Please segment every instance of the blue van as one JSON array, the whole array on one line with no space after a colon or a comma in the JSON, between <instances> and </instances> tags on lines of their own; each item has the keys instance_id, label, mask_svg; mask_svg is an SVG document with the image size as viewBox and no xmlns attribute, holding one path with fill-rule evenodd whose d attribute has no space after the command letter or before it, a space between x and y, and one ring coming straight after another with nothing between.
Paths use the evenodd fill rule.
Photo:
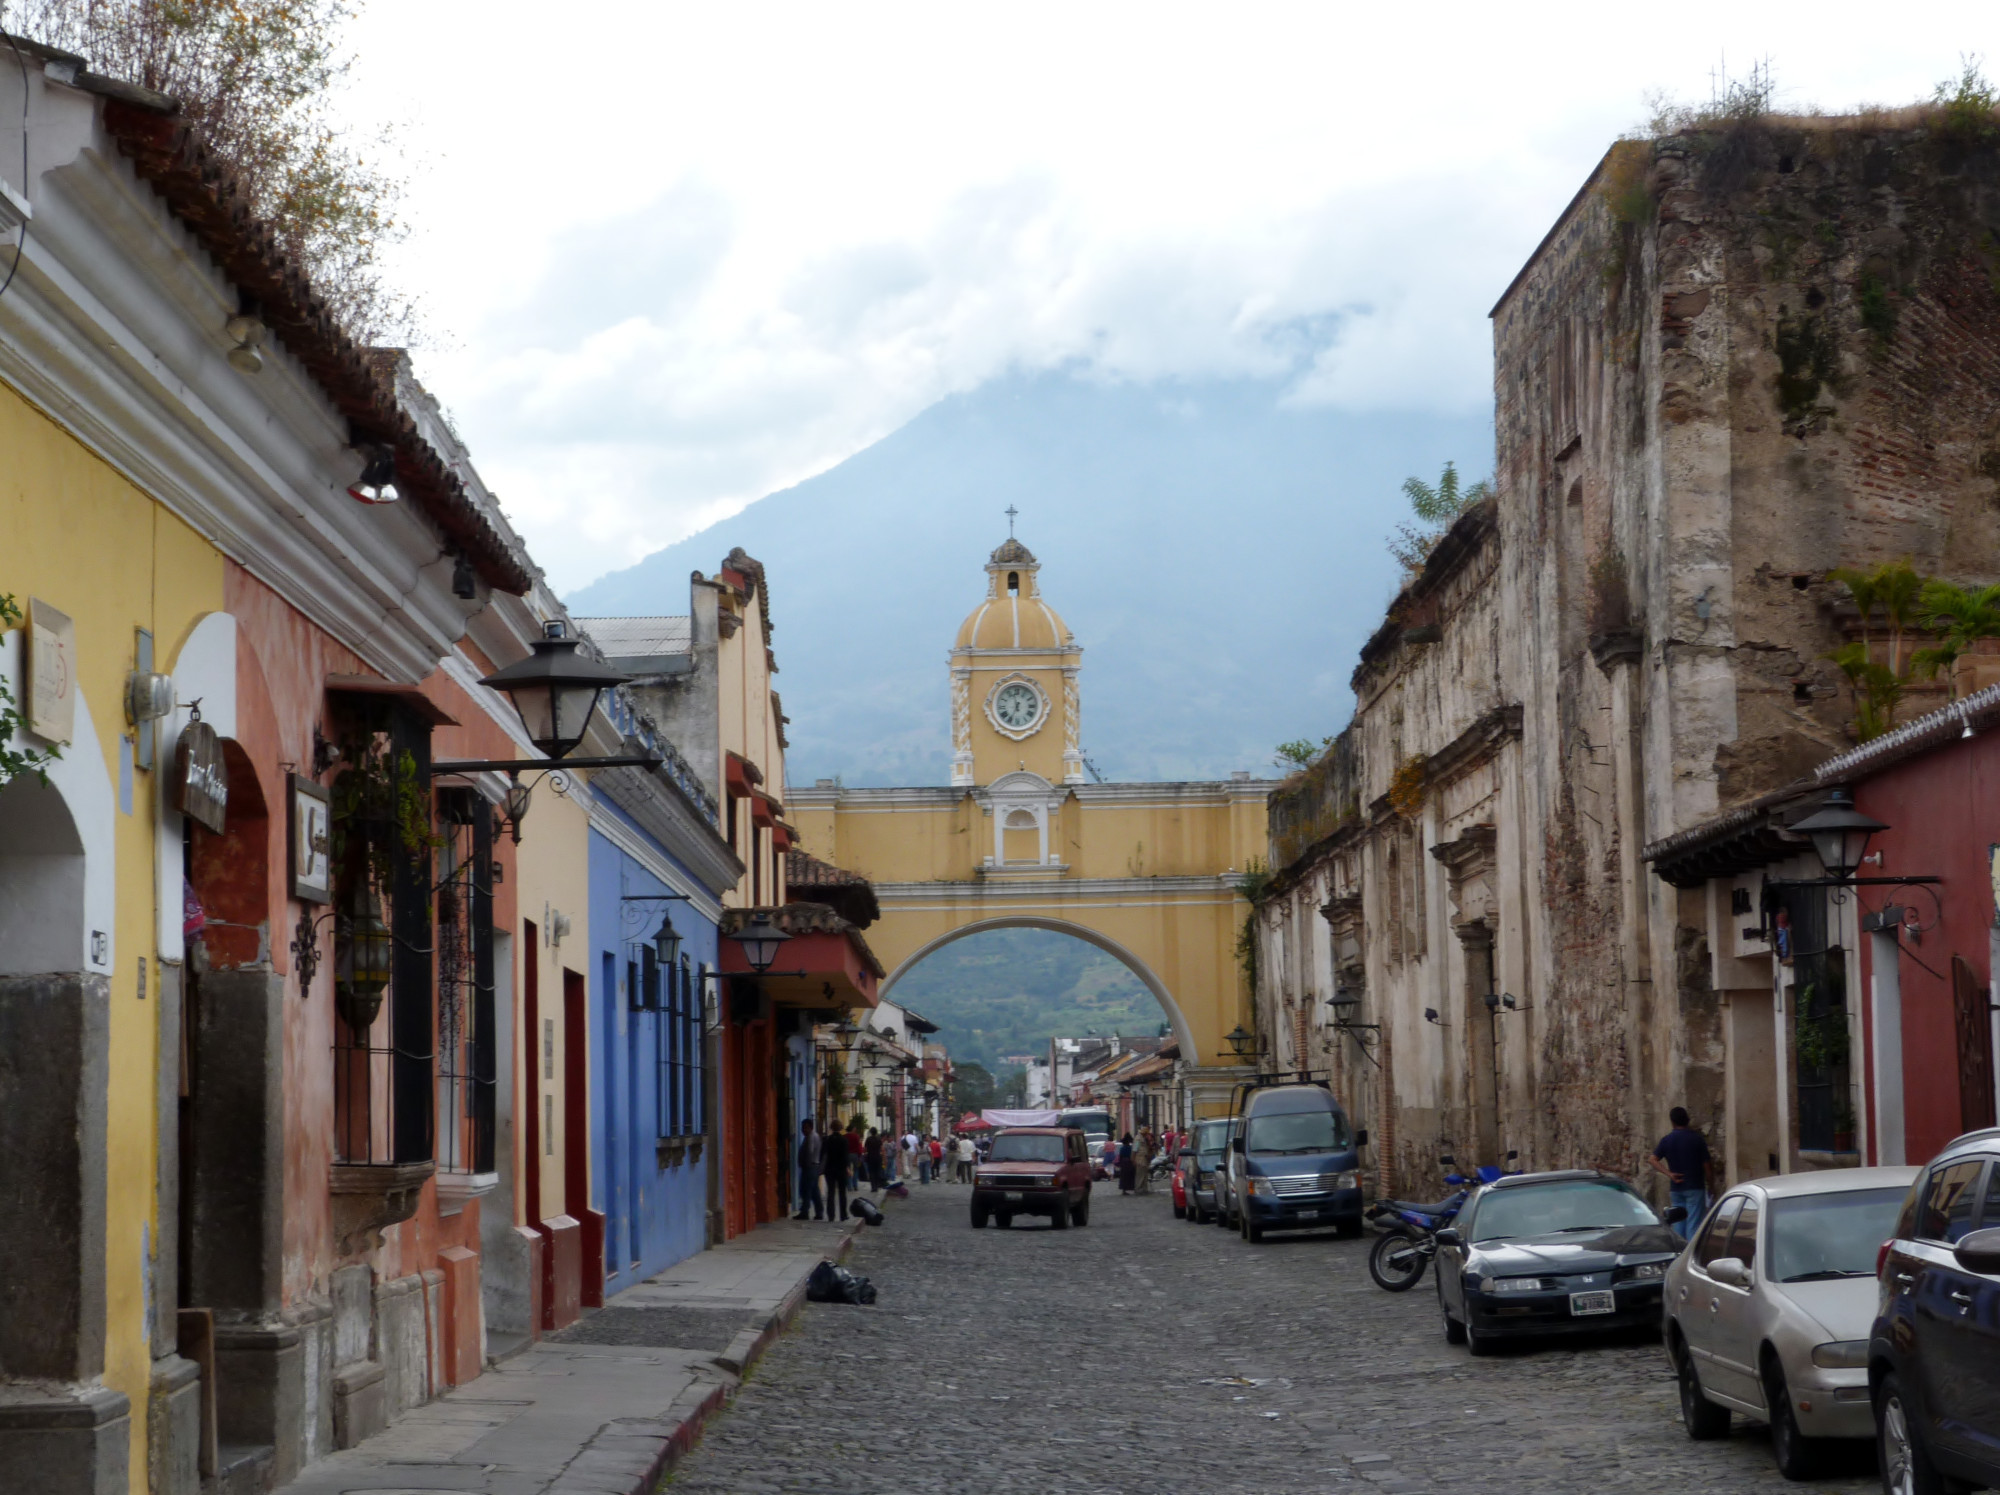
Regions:
<instances>
[{"instance_id":1,"label":"blue van","mask_svg":"<svg viewBox=\"0 0 2000 1495\"><path fill-rule=\"evenodd\" d=\"M1352 1128L1345 1112L1323 1084L1302 1083L1258 1088L1250 1092L1242 1112L1242 1130L1231 1140L1230 1190L1244 1241L1260 1242L1266 1230L1337 1228L1343 1235L1359 1236L1363 1220L1357 1149L1367 1143L1367 1133Z\"/></svg>"}]
</instances>

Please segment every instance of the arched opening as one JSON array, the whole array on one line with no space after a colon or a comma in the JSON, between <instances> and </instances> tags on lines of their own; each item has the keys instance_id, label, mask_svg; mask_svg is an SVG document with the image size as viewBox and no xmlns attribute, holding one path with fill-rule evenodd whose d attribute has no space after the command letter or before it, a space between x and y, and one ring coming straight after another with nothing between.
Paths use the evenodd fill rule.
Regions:
<instances>
[{"instance_id":1,"label":"arched opening","mask_svg":"<svg viewBox=\"0 0 2000 1495\"><path fill-rule=\"evenodd\" d=\"M1020 589L1019 576L1018 572L1008 572L1007 589L1010 597L1018 597Z\"/></svg>"},{"instance_id":2,"label":"arched opening","mask_svg":"<svg viewBox=\"0 0 2000 1495\"><path fill-rule=\"evenodd\" d=\"M897 966L881 987L884 1001L908 1005L936 1024L962 1077L970 1064L985 1068L994 1080L995 1104L1063 1105L1083 1090L1132 1125L1166 1125L1174 1108L1171 1072L1126 1090L1113 1082L1097 1088L1086 1078L1109 1056L1153 1051L1171 1042L1190 1060L1197 1058L1187 1022L1174 996L1138 956L1107 934L1069 921L1025 915L989 919L951 931L921 946Z\"/></svg>"},{"instance_id":3,"label":"arched opening","mask_svg":"<svg viewBox=\"0 0 2000 1495\"><path fill-rule=\"evenodd\" d=\"M1040 821L1034 811L1023 808L1006 810L1003 825L1004 862L1010 864L1037 864L1043 859Z\"/></svg>"},{"instance_id":4,"label":"arched opening","mask_svg":"<svg viewBox=\"0 0 2000 1495\"><path fill-rule=\"evenodd\" d=\"M108 982L85 969L85 853L83 840L61 788L25 773L0 788L0 1097L0 1198L9 1202L0 1222L0 1379L76 1383L102 1373L104 1345L103 1224L108 1036ZM85 738L76 755L95 751Z\"/></svg>"}]
</instances>

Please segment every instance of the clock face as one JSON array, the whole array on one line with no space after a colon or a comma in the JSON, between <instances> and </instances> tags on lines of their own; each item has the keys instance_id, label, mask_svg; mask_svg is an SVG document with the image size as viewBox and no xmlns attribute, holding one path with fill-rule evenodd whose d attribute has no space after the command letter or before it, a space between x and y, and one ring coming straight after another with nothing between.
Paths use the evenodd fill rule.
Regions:
<instances>
[{"instance_id":1,"label":"clock face","mask_svg":"<svg viewBox=\"0 0 2000 1495\"><path fill-rule=\"evenodd\" d=\"M1003 726L1017 731L1026 729L1036 721L1042 709L1039 694L1029 685L1016 681L1005 685L994 698L994 715Z\"/></svg>"}]
</instances>

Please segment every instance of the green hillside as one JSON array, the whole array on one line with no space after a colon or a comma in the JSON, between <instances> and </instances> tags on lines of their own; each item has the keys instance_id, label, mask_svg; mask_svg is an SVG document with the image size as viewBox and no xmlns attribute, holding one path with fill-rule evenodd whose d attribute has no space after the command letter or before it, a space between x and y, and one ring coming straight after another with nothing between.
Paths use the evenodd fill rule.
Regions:
<instances>
[{"instance_id":1,"label":"green hillside","mask_svg":"<svg viewBox=\"0 0 2000 1495\"><path fill-rule=\"evenodd\" d=\"M1043 1051L1050 1036L1082 1037L1092 1033L1157 1034L1166 1016L1145 986L1113 957L1074 937L1039 929L1007 929L973 935L936 952L896 984L890 1000L906 1004L941 1025L940 1035L955 1060L973 1060L1000 1074L999 1056Z\"/></svg>"}]
</instances>

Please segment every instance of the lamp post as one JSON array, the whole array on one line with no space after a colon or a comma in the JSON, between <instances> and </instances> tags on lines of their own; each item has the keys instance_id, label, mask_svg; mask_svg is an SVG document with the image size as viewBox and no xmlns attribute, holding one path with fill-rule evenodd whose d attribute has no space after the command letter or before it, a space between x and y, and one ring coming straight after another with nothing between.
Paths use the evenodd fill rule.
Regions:
<instances>
[{"instance_id":1,"label":"lamp post","mask_svg":"<svg viewBox=\"0 0 2000 1495\"><path fill-rule=\"evenodd\" d=\"M1240 1061L1249 1057L1254 1050L1256 1041L1254 1034L1246 1031L1239 1022L1224 1038L1230 1046L1235 1057Z\"/></svg>"},{"instance_id":2,"label":"lamp post","mask_svg":"<svg viewBox=\"0 0 2000 1495\"><path fill-rule=\"evenodd\" d=\"M1858 871L1866 854L1867 843L1874 833L1888 829L1887 825L1857 811L1849 790L1836 788L1820 810L1793 825L1791 829L1809 836L1822 863L1834 881L1846 882Z\"/></svg>"}]
</instances>

